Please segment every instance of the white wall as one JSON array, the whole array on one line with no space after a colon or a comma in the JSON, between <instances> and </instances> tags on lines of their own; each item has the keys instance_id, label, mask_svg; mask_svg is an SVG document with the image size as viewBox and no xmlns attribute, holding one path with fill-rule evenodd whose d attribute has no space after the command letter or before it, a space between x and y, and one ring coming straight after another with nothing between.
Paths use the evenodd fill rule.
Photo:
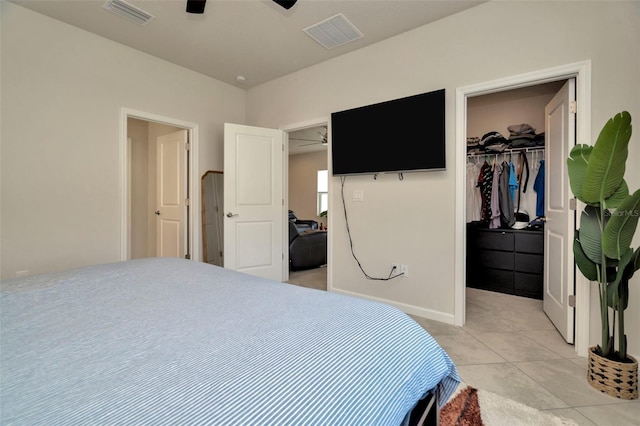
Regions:
<instances>
[{"instance_id":1,"label":"white wall","mask_svg":"<svg viewBox=\"0 0 640 426\"><path fill-rule=\"evenodd\" d=\"M317 216L317 170L327 170L327 152L324 150L315 152L293 155L289 155L289 174L288 201L289 209L293 210L298 218L302 219L315 220L326 225L326 218L321 218Z\"/></svg>"},{"instance_id":2,"label":"white wall","mask_svg":"<svg viewBox=\"0 0 640 426\"><path fill-rule=\"evenodd\" d=\"M587 60L592 60L592 133L595 137L608 118L624 108L640 120L640 87L637 80L640 73L640 14L638 2L490 2L374 45L250 89L247 98L247 120L251 125L278 127L311 119L344 109L442 88L446 88L447 171L407 174L402 182L393 175L383 176L376 181L369 177L348 177L345 188L355 249L369 275L387 275L391 261L409 264L411 276L390 282L371 281L364 278L350 255L343 215L331 214L329 226L330 256L329 277L333 290L358 294L391 302L410 312L451 322L454 314L454 248L462 241L454 233L456 169L463 166L454 164L455 145L466 141L455 141L455 88ZM626 318L627 325L640 324L640 275L631 282L631 299ZM640 164L640 139L636 131L630 148L629 165ZM628 329L630 353L640 354L640 328ZM332 213L340 204L340 179L332 177L331 188ZM640 187L640 168L630 166L626 176L631 188ZM364 190L364 203L350 202L353 189ZM599 329L591 326L592 342L598 342Z\"/></svg>"},{"instance_id":3,"label":"white wall","mask_svg":"<svg viewBox=\"0 0 640 426\"><path fill-rule=\"evenodd\" d=\"M2 106L1 153L2 202L1 211L1 265L3 278L13 277L16 271L28 270L30 274L120 260L120 213L121 209L120 120L122 107L198 124L200 140L200 176L208 169L222 169L223 122L245 122L245 91L89 33L2 0L1 42L2 53L1 74ZM199 236L194 243L202 244Z\"/></svg>"}]
</instances>

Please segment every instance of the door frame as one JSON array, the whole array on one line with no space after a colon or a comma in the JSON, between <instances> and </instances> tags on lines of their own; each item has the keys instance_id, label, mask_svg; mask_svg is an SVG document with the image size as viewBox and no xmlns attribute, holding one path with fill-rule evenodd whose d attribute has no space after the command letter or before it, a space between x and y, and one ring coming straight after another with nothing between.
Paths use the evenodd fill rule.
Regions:
<instances>
[{"instance_id":1,"label":"door frame","mask_svg":"<svg viewBox=\"0 0 640 426\"><path fill-rule=\"evenodd\" d=\"M578 102L578 113L576 117L576 143L591 143L591 60L573 63L457 88L455 103L455 142L456 186L455 233L456 239L454 259L455 270L454 279L454 325L464 326L466 313L466 246L467 242L466 229L466 178L465 174L466 148L467 98L470 97L516 89L571 78L576 78L576 98ZM590 304L590 282L580 274L575 274L576 285L575 298L575 349L578 355L586 358L589 344Z\"/></svg>"},{"instance_id":2,"label":"door frame","mask_svg":"<svg viewBox=\"0 0 640 426\"><path fill-rule=\"evenodd\" d=\"M121 206L120 224L121 234L120 261L129 260L129 228L130 224L129 209L129 192L130 154L127 141L128 137L127 120L133 118L180 128L187 130L190 146L186 159L189 165L187 179L188 177L189 211L184 238L188 238L188 244L184 247L189 251L191 260L202 261L200 239L195 239L195 235L201 235L201 226L199 218L201 207L201 198L200 191L196 189L200 182L199 169L199 124L142 111L122 107L120 115L120 172Z\"/></svg>"},{"instance_id":3,"label":"door frame","mask_svg":"<svg viewBox=\"0 0 640 426\"><path fill-rule=\"evenodd\" d=\"M329 140L331 134L330 121L330 117L321 117L318 118L279 127L285 133L284 144L284 151L286 161L283 161L283 191L285 208L283 217L284 223L285 237L283 240L283 251L284 255L283 270L283 275L284 281L289 281L289 254L288 219L288 212L289 164L288 158L289 154L289 133L310 128L321 126L326 126ZM330 274L330 269L331 237L330 232L327 232L327 280L329 281ZM327 166L330 170L330 142L326 148L327 160ZM330 215L327 215L327 226L329 230L332 229ZM330 198L331 185L328 186L328 193ZM329 289L329 282L327 284Z\"/></svg>"}]
</instances>

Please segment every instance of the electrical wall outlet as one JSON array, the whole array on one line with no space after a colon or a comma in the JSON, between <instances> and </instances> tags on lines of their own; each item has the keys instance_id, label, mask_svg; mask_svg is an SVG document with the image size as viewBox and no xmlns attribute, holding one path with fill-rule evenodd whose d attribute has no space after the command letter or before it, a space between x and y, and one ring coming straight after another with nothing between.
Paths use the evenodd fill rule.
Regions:
<instances>
[{"instance_id":1,"label":"electrical wall outlet","mask_svg":"<svg viewBox=\"0 0 640 426\"><path fill-rule=\"evenodd\" d=\"M402 276L408 277L408 265L401 264L400 267L400 271L398 271L404 275Z\"/></svg>"},{"instance_id":2,"label":"electrical wall outlet","mask_svg":"<svg viewBox=\"0 0 640 426\"><path fill-rule=\"evenodd\" d=\"M404 276L408 276L408 266L403 264L397 263L392 263L392 268L394 268L392 271L392 276L400 275L401 274Z\"/></svg>"}]
</instances>

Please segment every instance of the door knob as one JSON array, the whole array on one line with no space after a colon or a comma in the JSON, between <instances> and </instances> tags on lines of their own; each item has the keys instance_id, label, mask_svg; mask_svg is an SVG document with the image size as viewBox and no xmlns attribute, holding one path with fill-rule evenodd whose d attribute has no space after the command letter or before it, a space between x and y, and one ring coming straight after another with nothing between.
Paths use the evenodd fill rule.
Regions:
<instances>
[{"instance_id":1,"label":"door knob","mask_svg":"<svg viewBox=\"0 0 640 426\"><path fill-rule=\"evenodd\" d=\"M229 212L225 215L229 218L233 217L238 216L238 214L234 214L230 212Z\"/></svg>"},{"instance_id":2,"label":"door knob","mask_svg":"<svg viewBox=\"0 0 640 426\"><path fill-rule=\"evenodd\" d=\"M159 210L156 210L154 213L159 216L161 214Z\"/></svg>"}]
</instances>

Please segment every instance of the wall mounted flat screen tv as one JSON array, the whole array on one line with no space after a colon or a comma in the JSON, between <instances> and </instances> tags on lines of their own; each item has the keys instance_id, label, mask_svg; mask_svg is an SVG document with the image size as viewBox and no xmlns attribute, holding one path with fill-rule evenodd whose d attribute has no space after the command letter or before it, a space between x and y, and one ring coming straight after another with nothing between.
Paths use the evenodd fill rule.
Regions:
<instances>
[{"instance_id":1,"label":"wall mounted flat screen tv","mask_svg":"<svg viewBox=\"0 0 640 426\"><path fill-rule=\"evenodd\" d=\"M337 112L331 113L332 159L332 172L334 176L345 175L412 172L445 169L445 89L430 92Z\"/></svg>"}]
</instances>

